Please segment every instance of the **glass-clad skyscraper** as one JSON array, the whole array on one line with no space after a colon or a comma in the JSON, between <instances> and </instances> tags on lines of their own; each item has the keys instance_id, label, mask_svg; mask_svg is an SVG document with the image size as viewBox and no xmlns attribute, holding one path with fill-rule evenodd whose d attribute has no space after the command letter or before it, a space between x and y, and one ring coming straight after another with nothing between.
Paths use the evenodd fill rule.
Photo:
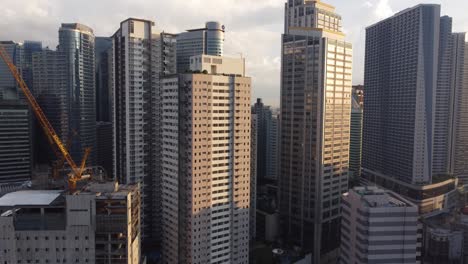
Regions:
<instances>
[{"instance_id":1,"label":"glass-clad skyscraper","mask_svg":"<svg viewBox=\"0 0 468 264\"><path fill-rule=\"evenodd\" d=\"M335 263L340 239L339 232L341 195L348 191L348 178L352 69L352 45L345 41L341 23L341 16L335 12L334 7L320 1L290 0L285 4L285 32L282 38L282 62L280 140L279 202L283 237L288 243L300 247L304 253L312 253L314 263Z\"/></svg>"},{"instance_id":2,"label":"glass-clad skyscraper","mask_svg":"<svg viewBox=\"0 0 468 264\"><path fill-rule=\"evenodd\" d=\"M223 56L224 38L224 34L225 26L217 22L207 22L205 28L187 30L187 32L184 32L177 35L177 73L184 73L190 69L190 57L203 54L217 56Z\"/></svg>"}]
</instances>

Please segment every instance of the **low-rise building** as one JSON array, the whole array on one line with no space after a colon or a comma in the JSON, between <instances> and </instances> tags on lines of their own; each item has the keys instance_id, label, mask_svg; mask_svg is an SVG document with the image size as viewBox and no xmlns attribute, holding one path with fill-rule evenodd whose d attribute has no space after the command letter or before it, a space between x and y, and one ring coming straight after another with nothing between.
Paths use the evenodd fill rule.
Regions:
<instances>
[{"instance_id":1,"label":"low-rise building","mask_svg":"<svg viewBox=\"0 0 468 264\"><path fill-rule=\"evenodd\" d=\"M114 182L98 183L92 182L73 194L58 190L26 190L9 193L0 198L0 247L2 251L0 255L0 263L133 263L140 263L140 196L139 185L120 185Z\"/></svg>"}]
</instances>

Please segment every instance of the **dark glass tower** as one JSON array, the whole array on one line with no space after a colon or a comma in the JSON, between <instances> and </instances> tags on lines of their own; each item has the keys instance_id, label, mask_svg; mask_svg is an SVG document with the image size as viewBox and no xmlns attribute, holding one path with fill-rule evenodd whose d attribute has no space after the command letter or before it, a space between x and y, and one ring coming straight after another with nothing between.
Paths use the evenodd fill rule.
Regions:
<instances>
[{"instance_id":1,"label":"dark glass tower","mask_svg":"<svg viewBox=\"0 0 468 264\"><path fill-rule=\"evenodd\" d=\"M77 140L73 140L70 150L72 156L76 162L81 161L82 156L86 147L90 147L94 150L96 149L96 117L95 94L95 38L92 29L84 25L75 23L63 24L59 30L59 42L58 51L64 53L65 63L65 69L67 73L67 79L65 88L68 94L69 102L67 109L69 126L70 131L74 130L78 132ZM89 165L94 164L96 151L92 151L87 163Z\"/></svg>"}]
</instances>

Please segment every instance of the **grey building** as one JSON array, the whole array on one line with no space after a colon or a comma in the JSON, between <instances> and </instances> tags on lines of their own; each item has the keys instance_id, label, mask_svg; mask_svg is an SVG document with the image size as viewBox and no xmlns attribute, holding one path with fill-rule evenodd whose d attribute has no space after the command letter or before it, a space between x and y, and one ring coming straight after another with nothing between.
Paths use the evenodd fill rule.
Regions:
<instances>
[{"instance_id":1,"label":"grey building","mask_svg":"<svg viewBox=\"0 0 468 264\"><path fill-rule=\"evenodd\" d=\"M273 112L272 108L263 104L262 100L258 97L257 101L252 108L252 114L256 116L257 126L257 153L256 160L257 176L260 181L269 179L270 180L276 180L277 175L278 141L278 117Z\"/></svg>"},{"instance_id":2,"label":"grey building","mask_svg":"<svg viewBox=\"0 0 468 264\"><path fill-rule=\"evenodd\" d=\"M464 104L456 93L464 90L462 86L463 72L464 34L452 34L451 29L451 19L447 17L440 18L440 5L422 4L402 11L393 16L367 28L366 41L365 82L366 91L364 101L362 172L364 180L401 193L420 207L421 212L428 212L445 206L455 193L456 180L451 177L454 173L453 162L455 158L453 150L457 141L454 131L464 126L456 116L455 109Z\"/></svg>"},{"instance_id":3,"label":"grey building","mask_svg":"<svg viewBox=\"0 0 468 264\"><path fill-rule=\"evenodd\" d=\"M112 115L114 144L113 145L114 167L113 172L121 183L140 183L142 188L142 235L145 245L160 239L161 201L160 179L161 165L160 90L160 79L167 74L174 74L176 70L175 36L156 30L152 21L133 18L120 22L120 27L112 37L111 74L112 78Z\"/></svg>"},{"instance_id":4,"label":"grey building","mask_svg":"<svg viewBox=\"0 0 468 264\"><path fill-rule=\"evenodd\" d=\"M19 88L16 81L5 63L0 59L0 131L0 183L11 183L31 180L31 176L33 161L32 155L33 151L32 131L33 127L31 122L32 115L25 100L22 92ZM28 86L32 90L32 80L31 67L32 53L41 50L41 42L26 41L23 43L18 43L11 41L1 41L0 44L6 51L22 76Z\"/></svg>"},{"instance_id":5,"label":"grey building","mask_svg":"<svg viewBox=\"0 0 468 264\"><path fill-rule=\"evenodd\" d=\"M420 254L418 247L418 209L416 205L405 199L397 194L373 187L356 187L343 195L342 208L342 212L340 264L369 263L419 263L417 260Z\"/></svg>"},{"instance_id":6,"label":"grey building","mask_svg":"<svg viewBox=\"0 0 468 264\"><path fill-rule=\"evenodd\" d=\"M73 23L71 24L62 24L59 30L59 44L56 51L47 50L33 54L33 71L34 93L49 120L61 139L66 142L72 131L76 131L78 135L69 148L70 153L75 162L80 162L83 156L85 148L89 147L93 150L87 161L87 165L93 165L95 161L96 137L95 73L94 55L95 39L92 29L82 24ZM41 138L38 152L42 154L50 152L50 145L45 137ZM44 155L46 159L39 162L46 163L55 157L51 155Z\"/></svg>"},{"instance_id":7,"label":"grey building","mask_svg":"<svg viewBox=\"0 0 468 264\"><path fill-rule=\"evenodd\" d=\"M177 73L184 73L190 69L190 57L196 55L207 54L205 55L221 56L223 55L224 39L224 26L218 22L207 22L204 28L192 29L177 35Z\"/></svg>"},{"instance_id":8,"label":"grey building","mask_svg":"<svg viewBox=\"0 0 468 264\"><path fill-rule=\"evenodd\" d=\"M13 183L31 180L32 164L32 147L31 118L29 109L27 105L17 100L0 100L0 183Z\"/></svg>"},{"instance_id":9,"label":"grey building","mask_svg":"<svg viewBox=\"0 0 468 264\"><path fill-rule=\"evenodd\" d=\"M113 169L113 158L112 160L113 154L113 126L111 122L103 122L99 121L96 125L96 131L97 135L96 137L97 141L96 148L96 165L100 166L104 168L107 175L110 179L114 178Z\"/></svg>"},{"instance_id":10,"label":"grey building","mask_svg":"<svg viewBox=\"0 0 468 264\"><path fill-rule=\"evenodd\" d=\"M288 244L300 247L305 254L312 253L314 263L336 263L337 253L340 239L339 235L341 195L348 191L348 172L352 75L352 45L346 41L343 33L341 16L335 12L334 7L320 1L289 0L285 5L285 32L282 37L282 64L279 175L279 207L283 237Z\"/></svg>"},{"instance_id":11,"label":"grey building","mask_svg":"<svg viewBox=\"0 0 468 264\"><path fill-rule=\"evenodd\" d=\"M350 141L349 164L349 173L350 181L356 183L359 179L361 172L362 145L362 128L363 110L363 106L360 102L360 98L362 90L353 86L352 101L350 133Z\"/></svg>"},{"instance_id":12,"label":"grey building","mask_svg":"<svg viewBox=\"0 0 468 264\"><path fill-rule=\"evenodd\" d=\"M141 263L140 244L140 197L138 185L121 185L112 182L96 183L92 182L86 185L79 191L73 194L58 190L25 190L8 193L0 198L0 223L3 227L0 231L0 247L2 251L0 258L1 263L32 263L40 261L46 263L117 263L136 264Z\"/></svg>"},{"instance_id":13,"label":"grey building","mask_svg":"<svg viewBox=\"0 0 468 264\"><path fill-rule=\"evenodd\" d=\"M112 39L108 37L95 37L95 59L96 81L96 121L109 122L111 119L112 93L110 89L110 71L109 67L111 66L110 56L112 51Z\"/></svg>"}]
</instances>

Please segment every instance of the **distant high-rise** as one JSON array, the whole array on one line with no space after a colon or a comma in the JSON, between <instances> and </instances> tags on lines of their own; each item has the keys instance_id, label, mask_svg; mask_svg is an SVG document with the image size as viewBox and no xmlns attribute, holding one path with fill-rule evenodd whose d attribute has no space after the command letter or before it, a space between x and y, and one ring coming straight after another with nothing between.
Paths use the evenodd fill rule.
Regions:
<instances>
[{"instance_id":1,"label":"distant high-rise","mask_svg":"<svg viewBox=\"0 0 468 264\"><path fill-rule=\"evenodd\" d=\"M110 60L112 49L112 39L108 37L96 37L95 42L96 42L95 47L96 47L95 51L96 87L96 121L109 122L111 119L112 98L112 94L110 88L110 71L109 67L112 65Z\"/></svg>"},{"instance_id":2,"label":"distant high-rise","mask_svg":"<svg viewBox=\"0 0 468 264\"><path fill-rule=\"evenodd\" d=\"M340 264L369 263L418 263L417 259L420 253L420 240L418 244L418 210L417 206L397 194L379 189L375 187L356 187L343 195L342 208L341 245L340 256Z\"/></svg>"},{"instance_id":3,"label":"distant high-rise","mask_svg":"<svg viewBox=\"0 0 468 264\"><path fill-rule=\"evenodd\" d=\"M95 39L92 29L84 25L76 23L62 24L59 30L59 44L56 51L47 50L33 54L33 73L34 93L49 120L61 139L65 142L74 130L79 135L73 140L69 149L71 155L76 162L81 161L85 148L89 147L93 150L87 161L87 165L93 165L95 161L96 137L95 73L94 56ZM43 137L39 142L39 159L46 158L40 162L49 162L57 157L43 154L51 151L47 139Z\"/></svg>"},{"instance_id":4,"label":"distant high-rise","mask_svg":"<svg viewBox=\"0 0 468 264\"><path fill-rule=\"evenodd\" d=\"M90 147L95 150L96 148L96 118L95 89L95 37L92 29L84 25L76 23L62 24L59 30L59 44L56 51L62 52L65 59L66 83L66 91L69 98L67 108L69 128L78 132L77 140L73 140L70 149L70 153L76 162L81 161L85 148ZM92 151L87 161L87 165L94 165L96 156L95 151Z\"/></svg>"},{"instance_id":5,"label":"distant high-rise","mask_svg":"<svg viewBox=\"0 0 468 264\"><path fill-rule=\"evenodd\" d=\"M349 172L350 180L356 183L356 182L360 176L361 172L362 143L362 129L363 107L362 101L363 99L363 91L362 86L353 86L351 111L350 140L349 165Z\"/></svg>"},{"instance_id":6,"label":"distant high-rise","mask_svg":"<svg viewBox=\"0 0 468 264\"><path fill-rule=\"evenodd\" d=\"M163 79L162 92L162 203L163 263L249 263L249 225L251 150L251 79L245 76L244 59L236 59L216 56L200 55L191 58L191 70L198 73L189 73L170 76Z\"/></svg>"},{"instance_id":7,"label":"distant high-rise","mask_svg":"<svg viewBox=\"0 0 468 264\"><path fill-rule=\"evenodd\" d=\"M282 37L282 68L280 130L279 185L279 204L281 219L282 235L288 244L298 246L306 253L312 253L314 263L325 263L336 260L340 238L339 233L341 195L348 191L348 174L352 73L352 45L344 40L341 16L335 12L335 7L319 1L289 0L285 5L285 32Z\"/></svg>"},{"instance_id":8,"label":"distant high-rise","mask_svg":"<svg viewBox=\"0 0 468 264\"><path fill-rule=\"evenodd\" d=\"M393 16L367 28L366 41L365 83L363 134L362 175L365 180L398 192L419 206L422 213L439 209L445 206L454 206L453 202L448 202L455 194L456 181L453 177L456 144L458 145L456 132L466 126L455 110L463 107L463 91L464 34L452 34L451 29L451 19L447 17L440 18L440 5L422 4L402 11Z\"/></svg>"},{"instance_id":9,"label":"distant high-rise","mask_svg":"<svg viewBox=\"0 0 468 264\"><path fill-rule=\"evenodd\" d=\"M159 239L160 225L161 196L160 184L161 149L160 104L160 78L168 74L174 74L176 70L175 36L157 31L153 21L130 18L120 23L120 27L112 37L113 45L111 74L113 95L112 120L114 127L114 173L120 182L127 183L140 183L142 187L142 235L145 245Z\"/></svg>"},{"instance_id":10,"label":"distant high-rise","mask_svg":"<svg viewBox=\"0 0 468 264\"><path fill-rule=\"evenodd\" d=\"M32 129L30 112L27 105L16 100L0 100L0 184L26 181L31 180L32 164Z\"/></svg>"},{"instance_id":11,"label":"distant high-rise","mask_svg":"<svg viewBox=\"0 0 468 264\"><path fill-rule=\"evenodd\" d=\"M17 83L10 71L4 62L0 59L0 164L0 183L10 183L31 180L31 176L33 161L32 155L33 151L32 131L32 115L25 100L22 92L18 87ZM18 43L11 41L0 41L0 45L4 48L14 64L31 90L33 89L31 68L32 52L40 51L42 46L40 42L25 41L24 43Z\"/></svg>"},{"instance_id":12,"label":"distant high-rise","mask_svg":"<svg viewBox=\"0 0 468 264\"><path fill-rule=\"evenodd\" d=\"M277 116L274 115L270 106L266 106L263 104L261 99L257 99L257 101L252 108L252 113L256 115L257 123L257 151L256 162L257 176L260 181L267 179L276 179L277 173L278 135L278 121Z\"/></svg>"},{"instance_id":13,"label":"distant high-rise","mask_svg":"<svg viewBox=\"0 0 468 264\"><path fill-rule=\"evenodd\" d=\"M224 36L224 26L218 22L207 22L205 28L188 30L177 35L177 73L184 73L190 69L190 57L203 54L217 56L223 56Z\"/></svg>"}]
</instances>

